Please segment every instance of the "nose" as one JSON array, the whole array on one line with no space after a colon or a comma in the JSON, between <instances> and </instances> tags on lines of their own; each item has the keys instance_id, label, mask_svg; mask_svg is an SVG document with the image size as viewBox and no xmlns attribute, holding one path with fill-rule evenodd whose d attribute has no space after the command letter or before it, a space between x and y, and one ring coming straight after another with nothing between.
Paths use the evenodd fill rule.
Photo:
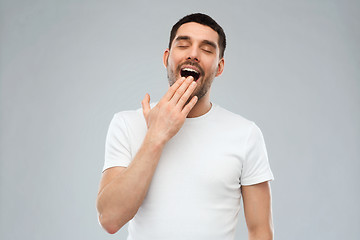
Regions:
<instances>
[{"instance_id":1,"label":"nose","mask_svg":"<svg viewBox=\"0 0 360 240\"><path fill-rule=\"evenodd\" d=\"M192 60L198 62L199 62L199 51L197 47L193 46L193 47L189 49L187 60Z\"/></svg>"}]
</instances>

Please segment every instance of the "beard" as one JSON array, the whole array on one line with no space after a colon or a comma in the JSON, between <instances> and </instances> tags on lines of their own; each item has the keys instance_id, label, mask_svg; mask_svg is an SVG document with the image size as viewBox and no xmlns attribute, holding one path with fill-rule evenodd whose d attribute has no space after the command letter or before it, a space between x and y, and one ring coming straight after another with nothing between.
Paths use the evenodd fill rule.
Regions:
<instances>
[{"instance_id":1,"label":"beard","mask_svg":"<svg viewBox=\"0 0 360 240\"><path fill-rule=\"evenodd\" d=\"M169 85L172 86L177 80L177 76L181 77L180 73L182 66L187 65L191 65L195 66L199 69L201 74L200 75L199 79L196 81L198 85L187 101L187 103L195 96L197 96L198 100L199 101L202 97L206 95L209 90L216 75L217 69L208 76L205 76L205 74L204 70L200 67L198 63L190 61L187 61L177 66L175 73L169 66L169 64L167 64L167 74Z\"/></svg>"}]
</instances>

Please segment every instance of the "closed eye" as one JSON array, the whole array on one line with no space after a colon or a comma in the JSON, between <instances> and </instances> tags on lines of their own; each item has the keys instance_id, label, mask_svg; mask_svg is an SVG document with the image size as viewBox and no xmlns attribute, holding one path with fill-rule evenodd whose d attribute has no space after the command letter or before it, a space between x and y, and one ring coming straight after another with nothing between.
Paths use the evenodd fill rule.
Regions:
<instances>
[{"instance_id":1,"label":"closed eye","mask_svg":"<svg viewBox=\"0 0 360 240\"><path fill-rule=\"evenodd\" d=\"M211 50L205 49L201 49L207 53L213 53Z\"/></svg>"}]
</instances>

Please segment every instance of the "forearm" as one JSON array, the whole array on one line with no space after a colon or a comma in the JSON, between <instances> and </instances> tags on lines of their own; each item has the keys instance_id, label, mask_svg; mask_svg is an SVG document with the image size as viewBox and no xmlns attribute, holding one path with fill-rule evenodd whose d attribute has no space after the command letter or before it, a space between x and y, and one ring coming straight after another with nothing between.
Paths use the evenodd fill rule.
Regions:
<instances>
[{"instance_id":1,"label":"forearm","mask_svg":"<svg viewBox=\"0 0 360 240\"><path fill-rule=\"evenodd\" d=\"M264 228L256 230L249 231L248 238L250 240L273 240L273 229L269 227L270 228Z\"/></svg>"},{"instance_id":2,"label":"forearm","mask_svg":"<svg viewBox=\"0 0 360 240\"><path fill-rule=\"evenodd\" d=\"M149 132L148 132L141 147L129 166L101 190L98 195L97 204L100 222L105 229L110 233L115 233L124 225L133 218L143 201L146 195L163 149L164 143L160 142L154 140Z\"/></svg>"}]
</instances>

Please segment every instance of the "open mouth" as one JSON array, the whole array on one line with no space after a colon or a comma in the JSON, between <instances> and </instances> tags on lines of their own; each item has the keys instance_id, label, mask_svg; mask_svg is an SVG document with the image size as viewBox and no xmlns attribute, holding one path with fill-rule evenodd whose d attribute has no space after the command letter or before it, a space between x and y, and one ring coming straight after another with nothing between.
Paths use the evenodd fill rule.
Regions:
<instances>
[{"instance_id":1,"label":"open mouth","mask_svg":"<svg viewBox=\"0 0 360 240\"><path fill-rule=\"evenodd\" d=\"M195 79L193 80L196 81L199 79L200 75L201 74L197 71L193 69L189 68L188 68L184 67L186 68L181 69L180 73L182 77L186 77L185 78L189 76L191 76Z\"/></svg>"}]
</instances>

